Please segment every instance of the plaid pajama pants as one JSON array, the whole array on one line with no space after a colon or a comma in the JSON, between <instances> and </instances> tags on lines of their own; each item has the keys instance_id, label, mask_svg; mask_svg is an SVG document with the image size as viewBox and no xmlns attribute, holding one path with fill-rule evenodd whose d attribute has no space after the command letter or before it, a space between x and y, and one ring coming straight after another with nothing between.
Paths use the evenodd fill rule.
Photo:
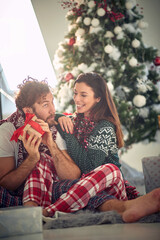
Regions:
<instances>
[{"instance_id":1,"label":"plaid pajama pants","mask_svg":"<svg viewBox=\"0 0 160 240\"><path fill-rule=\"evenodd\" d=\"M77 180L63 180L58 182L54 182L53 185L53 189L52 194L53 192L52 199L52 203L55 203L63 193L66 193L73 185L79 181L79 179L75 179ZM83 210L97 211L97 208L106 201L112 199L116 198L115 197L108 194L105 190L98 193L93 197L91 197L87 205Z\"/></svg>"},{"instance_id":2,"label":"plaid pajama pants","mask_svg":"<svg viewBox=\"0 0 160 240\"><path fill-rule=\"evenodd\" d=\"M65 181L60 181L57 176L56 172L51 159L43 153L41 159L37 164L35 168L32 172L27 180L25 185L23 199L23 203L30 201L34 201L39 205L47 209L49 213L54 215L55 211L68 212L73 212L77 211L86 207L88 203L92 200L97 196L101 197L101 193L106 192L108 196L112 196L120 200L127 200L127 196L125 188L125 183L119 168L112 164L107 164L100 166L89 173L82 176L81 179L75 180L74 181L66 180L71 184L67 184L67 187L63 190L61 195L56 199L54 199L54 193L53 189L56 187L56 182L62 186Z\"/></svg>"},{"instance_id":3,"label":"plaid pajama pants","mask_svg":"<svg viewBox=\"0 0 160 240\"><path fill-rule=\"evenodd\" d=\"M17 206L22 205L22 193L20 196L12 195L13 193L4 188L0 186L0 208L4 208L13 206Z\"/></svg>"}]
</instances>

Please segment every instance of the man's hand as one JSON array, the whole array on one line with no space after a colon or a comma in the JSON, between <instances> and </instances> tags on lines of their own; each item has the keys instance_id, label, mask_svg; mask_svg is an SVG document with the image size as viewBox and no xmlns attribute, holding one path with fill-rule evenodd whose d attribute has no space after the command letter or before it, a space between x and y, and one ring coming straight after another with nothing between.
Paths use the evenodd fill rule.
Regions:
<instances>
[{"instance_id":1,"label":"man's hand","mask_svg":"<svg viewBox=\"0 0 160 240\"><path fill-rule=\"evenodd\" d=\"M10 157L6 157L0 158L0 170L1 168L0 175L0 186L13 191L15 190L24 182L35 166L40 159L39 146L42 140L42 138L40 138L33 133L31 133L27 139L27 134L25 130L23 133L22 139L24 146L24 147L28 153L28 155L20 165L16 169L14 156Z\"/></svg>"},{"instance_id":2,"label":"man's hand","mask_svg":"<svg viewBox=\"0 0 160 240\"><path fill-rule=\"evenodd\" d=\"M36 119L36 121L42 128L44 132L45 130L45 133L42 137L42 143L49 147L50 146L52 146L54 141L53 140L51 131L50 131L48 123L47 123L40 119Z\"/></svg>"},{"instance_id":3,"label":"man's hand","mask_svg":"<svg viewBox=\"0 0 160 240\"><path fill-rule=\"evenodd\" d=\"M24 146L27 152L28 152L29 158L33 159L33 161L38 162L40 158L39 147L40 144L42 140L42 138L40 138L33 133L30 134L28 138L28 140L26 136L27 136L27 135L26 131L24 131L22 139Z\"/></svg>"}]
</instances>

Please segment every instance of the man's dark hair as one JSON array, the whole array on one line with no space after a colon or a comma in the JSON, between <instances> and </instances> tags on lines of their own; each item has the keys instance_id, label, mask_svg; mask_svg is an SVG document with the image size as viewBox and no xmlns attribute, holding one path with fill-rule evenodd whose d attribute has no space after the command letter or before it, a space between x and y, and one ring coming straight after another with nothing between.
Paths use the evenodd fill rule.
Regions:
<instances>
[{"instance_id":1,"label":"man's dark hair","mask_svg":"<svg viewBox=\"0 0 160 240\"><path fill-rule=\"evenodd\" d=\"M23 80L22 84L21 84L16 87L19 88L19 91L15 99L16 107L20 110L21 110L25 107L32 107L35 102L43 95L45 95L51 91L51 90L48 84L45 80L41 81L39 81L30 77L26 78L28 79Z\"/></svg>"}]
</instances>

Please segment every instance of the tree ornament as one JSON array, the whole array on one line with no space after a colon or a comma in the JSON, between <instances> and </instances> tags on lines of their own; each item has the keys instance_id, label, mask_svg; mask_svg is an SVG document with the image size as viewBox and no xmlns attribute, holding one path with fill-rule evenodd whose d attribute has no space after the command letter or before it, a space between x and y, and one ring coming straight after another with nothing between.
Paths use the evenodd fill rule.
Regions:
<instances>
[{"instance_id":1,"label":"tree ornament","mask_svg":"<svg viewBox=\"0 0 160 240\"><path fill-rule=\"evenodd\" d=\"M85 17L83 21L83 23L87 26L89 26L91 23L91 18L87 17Z\"/></svg>"},{"instance_id":2,"label":"tree ornament","mask_svg":"<svg viewBox=\"0 0 160 240\"><path fill-rule=\"evenodd\" d=\"M114 36L114 35L111 31L107 31L104 36L106 38L113 38Z\"/></svg>"},{"instance_id":3,"label":"tree ornament","mask_svg":"<svg viewBox=\"0 0 160 240\"><path fill-rule=\"evenodd\" d=\"M135 38L132 42L132 46L135 48L138 48L140 45L140 41L136 39Z\"/></svg>"},{"instance_id":4,"label":"tree ornament","mask_svg":"<svg viewBox=\"0 0 160 240\"><path fill-rule=\"evenodd\" d=\"M114 28L114 32L115 34L119 34L122 30L123 29L119 26L118 26Z\"/></svg>"},{"instance_id":5,"label":"tree ornament","mask_svg":"<svg viewBox=\"0 0 160 240\"><path fill-rule=\"evenodd\" d=\"M113 51L113 47L112 46L108 44L108 46L107 44L104 48L104 51L109 54Z\"/></svg>"},{"instance_id":6,"label":"tree ornament","mask_svg":"<svg viewBox=\"0 0 160 240\"><path fill-rule=\"evenodd\" d=\"M73 46L75 42L75 38L73 37L74 38L70 38L68 45L71 46Z\"/></svg>"},{"instance_id":7,"label":"tree ornament","mask_svg":"<svg viewBox=\"0 0 160 240\"><path fill-rule=\"evenodd\" d=\"M75 31L75 36L80 37L84 35L85 34L85 30L82 28L78 28L76 32Z\"/></svg>"},{"instance_id":8,"label":"tree ornament","mask_svg":"<svg viewBox=\"0 0 160 240\"><path fill-rule=\"evenodd\" d=\"M153 63L154 61L155 66L160 66L160 57L158 56L154 59Z\"/></svg>"},{"instance_id":9,"label":"tree ornament","mask_svg":"<svg viewBox=\"0 0 160 240\"><path fill-rule=\"evenodd\" d=\"M65 77L66 82L67 82L74 78L72 74L73 73L68 73Z\"/></svg>"},{"instance_id":10,"label":"tree ornament","mask_svg":"<svg viewBox=\"0 0 160 240\"><path fill-rule=\"evenodd\" d=\"M91 22L91 23L93 27L97 27L100 23L99 19L95 18L93 18Z\"/></svg>"},{"instance_id":11,"label":"tree ornament","mask_svg":"<svg viewBox=\"0 0 160 240\"><path fill-rule=\"evenodd\" d=\"M125 5L128 10L130 10L134 7L133 6L132 2L127 2Z\"/></svg>"},{"instance_id":12,"label":"tree ornament","mask_svg":"<svg viewBox=\"0 0 160 240\"><path fill-rule=\"evenodd\" d=\"M88 4L89 9L90 8L94 8L96 5L95 1L90 1Z\"/></svg>"},{"instance_id":13,"label":"tree ornament","mask_svg":"<svg viewBox=\"0 0 160 240\"><path fill-rule=\"evenodd\" d=\"M132 57L129 61L129 65L133 67L137 66L137 64L138 62L136 58Z\"/></svg>"},{"instance_id":14,"label":"tree ornament","mask_svg":"<svg viewBox=\"0 0 160 240\"><path fill-rule=\"evenodd\" d=\"M133 102L136 107L142 107L146 105L146 98L142 95L137 95L133 98Z\"/></svg>"},{"instance_id":15,"label":"tree ornament","mask_svg":"<svg viewBox=\"0 0 160 240\"><path fill-rule=\"evenodd\" d=\"M106 13L106 12L103 8L99 8L97 11L97 15L101 17L103 17Z\"/></svg>"}]
</instances>

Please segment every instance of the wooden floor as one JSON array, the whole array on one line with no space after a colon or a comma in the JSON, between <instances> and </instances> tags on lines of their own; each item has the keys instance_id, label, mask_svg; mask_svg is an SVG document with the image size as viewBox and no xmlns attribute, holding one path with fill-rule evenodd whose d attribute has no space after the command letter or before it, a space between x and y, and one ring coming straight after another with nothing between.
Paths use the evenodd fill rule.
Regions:
<instances>
[{"instance_id":1,"label":"wooden floor","mask_svg":"<svg viewBox=\"0 0 160 240\"><path fill-rule=\"evenodd\" d=\"M83 227L79 227L62 229L42 230L44 231L41 233L29 235L23 235L15 236L4 238L0 238L2 240L57 240L160 240L160 223L133 223L129 224L112 224L96 225Z\"/></svg>"},{"instance_id":2,"label":"wooden floor","mask_svg":"<svg viewBox=\"0 0 160 240\"><path fill-rule=\"evenodd\" d=\"M129 224L108 224L100 225L75 228L57 229L49 230L45 230L43 233L43 240L97 240L160 240L160 223L133 223Z\"/></svg>"}]
</instances>

